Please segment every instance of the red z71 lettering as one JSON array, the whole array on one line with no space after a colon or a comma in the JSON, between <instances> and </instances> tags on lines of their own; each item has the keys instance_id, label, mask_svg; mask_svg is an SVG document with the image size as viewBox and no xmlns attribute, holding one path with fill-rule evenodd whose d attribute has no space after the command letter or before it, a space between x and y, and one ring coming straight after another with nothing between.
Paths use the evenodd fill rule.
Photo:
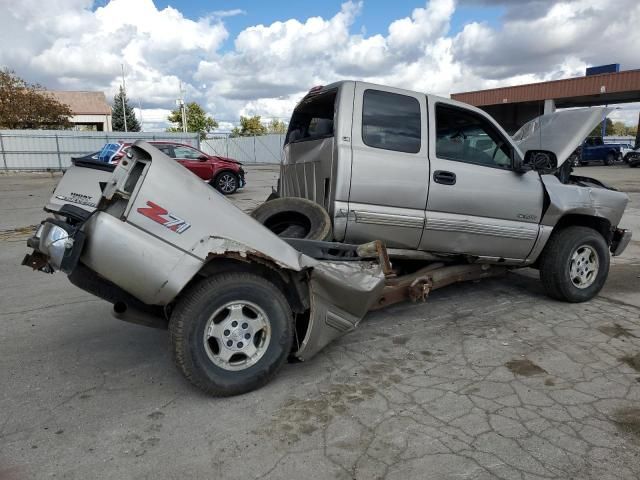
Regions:
<instances>
[{"instance_id":1,"label":"red z71 lettering","mask_svg":"<svg viewBox=\"0 0 640 480\"><path fill-rule=\"evenodd\" d=\"M138 208L137 211L141 214L175 232L180 234L187 230L191 225L184 220L170 213L162 207L150 201L146 201L147 207Z\"/></svg>"}]
</instances>

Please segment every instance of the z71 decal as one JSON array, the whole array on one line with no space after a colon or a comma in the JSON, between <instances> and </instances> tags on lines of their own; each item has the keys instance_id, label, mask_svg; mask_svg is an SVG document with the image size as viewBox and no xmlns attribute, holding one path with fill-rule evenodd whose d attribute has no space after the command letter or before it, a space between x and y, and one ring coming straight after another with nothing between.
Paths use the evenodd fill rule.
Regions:
<instances>
[{"instance_id":1,"label":"z71 decal","mask_svg":"<svg viewBox=\"0 0 640 480\"><path fill-rule=\"evenodd\" d=\"M179 234L181 234L192 226L184 220L170 213L165 209L158 205L150 201L146 201L147 207L139 208L138 207L137 212L145 216L171 230Z\"/></svg>"}]
</instances>

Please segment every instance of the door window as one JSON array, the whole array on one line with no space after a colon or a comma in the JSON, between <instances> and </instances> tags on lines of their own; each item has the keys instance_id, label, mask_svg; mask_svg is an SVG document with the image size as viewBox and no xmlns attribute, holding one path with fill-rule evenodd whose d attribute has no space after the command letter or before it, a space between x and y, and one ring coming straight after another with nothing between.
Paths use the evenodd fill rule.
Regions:
<instances>
[{"instance_id":1,"label":"door window","mask_svg":"<svg viewBox=\"0 0 640 480\"><path fill-rule=\"evenodd\" d=\"M171 158L175 158L175 156L173 151L173 147L170 145L162 145L156 144L155 147L163 153Z\"/></svg>"},{"instance_id":2,"label":"door window","mask_svg":"<svg viewBox=\"0 0 640 480\"><path fill-rule=\"evenodd\" d=\"M174 146L173 151L174 149L175 158L186 159L198 160L203 154L200 152L192 148L184 146Z\"/></svg>"},{"instance_id":3,"label":"door window","mask_svg":"<svg viewBox=\"0 0 640 480\"><path fill-rule=\"evenodd\" d=\"M409 153L418 153L421 145L421 130L420 107L417 99L409 96L369 89L364 91L363 102L362 125L362 138L364 143L371 147Z\"/></svg>"},{"instance_id":4,"label":"door window","mask_svg":"<svg viewBox=\"0 0 640 480\"><path fill-rule=\"evenodd\" d=\"M436 156L439 158L500 168L510 168L512 164L510 144L505 139L486 118L473 112L459 108L438 104L436 108Z\"/></svg>"}]
</instances>

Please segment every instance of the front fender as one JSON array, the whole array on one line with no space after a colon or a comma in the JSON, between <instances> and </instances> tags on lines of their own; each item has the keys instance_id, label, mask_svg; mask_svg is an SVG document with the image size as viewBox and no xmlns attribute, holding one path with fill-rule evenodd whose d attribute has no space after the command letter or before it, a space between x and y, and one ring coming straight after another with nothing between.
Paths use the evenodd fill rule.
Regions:
<instances>
[{"instance_id":1,"label":"front fender","mask_svg":"<svg viewBox=\"0 0 640 480\"><path fill-rule=\"evenodd\" d=\"M544 213L541 224L547 226L555 226L563 216L570 214L576 214L604 218L614 227L618 225L630 198L624 193L597 186L581 186L573 184L562 184L555 175L540 175L550 203Z\"/></svg>"}]
</instances>

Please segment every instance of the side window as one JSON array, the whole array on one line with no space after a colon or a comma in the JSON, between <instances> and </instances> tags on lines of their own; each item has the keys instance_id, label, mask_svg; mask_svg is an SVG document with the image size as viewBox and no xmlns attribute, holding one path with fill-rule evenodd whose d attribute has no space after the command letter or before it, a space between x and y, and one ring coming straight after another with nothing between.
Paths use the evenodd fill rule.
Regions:
<instances>
[{"instance_id":1,"label":"side window","mask_svg":"<svg viewBox=\"0 0 640 480\"><path fill-rule=\"evenodd\" d=\"M409 153L418 153L421 145L421 130L420 105L416 98L403 95L375 90L365 90L363 98L362 129L362 138L364 143L371 147Z\"/></svg>"},{"instance_id":2,"label":"side window","mask_svg":"<svg viewBox=\"0 0 640 480\"><path fill-rule=\"evenodd\" d=\"M510 145L506 140L487 119L475 113L464 109L437 104L436 109L436 156L445 159L500 168L510 168L512 163Z\"/></svg>"},{"instance_id":3,"label":"side window","mask_svg":"<svg viewBox=\"0 0 640 480\"><path fill-rule=\"evenodd\" d=\"M175 146L173 147L175 158L184 159L189 159L198 160L202 154L198 151L194 149L188 147L182 146Z\"/></svg>"},{"instance_id":4,"label":"side window","mask_svg":"<svg viewBox=\"0 0 640 480\"><path fill-rule=\"evenodd\" d=\"M161 151L163 153L171 158L175 158L174 151L173 153L173 148L169 145L155 145L157 149Z\"/></svg>"}]
</instances>

